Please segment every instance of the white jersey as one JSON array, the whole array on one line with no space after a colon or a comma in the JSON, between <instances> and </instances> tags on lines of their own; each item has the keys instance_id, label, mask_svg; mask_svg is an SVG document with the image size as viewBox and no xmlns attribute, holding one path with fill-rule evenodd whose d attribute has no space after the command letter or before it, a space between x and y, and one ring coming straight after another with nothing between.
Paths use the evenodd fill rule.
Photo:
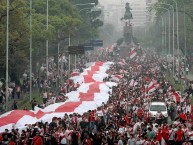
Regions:
<instances>
[{"instance_id":1,"label":"white jersey","mask_svg":"<svg viewBox=\"0 0 193 145\"><path fill-rule=\"evenodd\" d=\"M189 112L190 114L191 108L191 107L192 106L188 105L186 107L185 113Z\"/></svg>"},{"instance_id":2,"label":"white jersey","mask_svg":"<svg viewBox=\"0 0 193 145\"><path fill-rule=\"evenodd\" d=\"M193 140L193 131L190 131L188 132L189 140Z\"/></svg>"},{"instance_id":3,"label":"white jersey","mask_svg":"<svg viewBox=\"0 0 193 145\"><path fill-rule=\"evenodd\" d=\"M67 144L67 139L65 133L61 133L60 135L61 139L60 143L63 144Z\"/></svg>"},{"instance_id":4,"label":"white jersey","mask_svg":"<svg viewBox=\"0 0 193 145\"><path fill-rule=\"evenodd\" d=\"M142 140L137 140L136 143L136 145L142 145L143 144Z\"/></svg>"},{"instance_id":5,"label":"white jersey","mask_svg":"<svg viewBox=\"0 0 193 145\"><path fill-rule=\"evenodd\" d=\"M175 132L172 128L170 131L169 129L169 140L174 140L175 138Z\"/></svg>"}]
</instances>

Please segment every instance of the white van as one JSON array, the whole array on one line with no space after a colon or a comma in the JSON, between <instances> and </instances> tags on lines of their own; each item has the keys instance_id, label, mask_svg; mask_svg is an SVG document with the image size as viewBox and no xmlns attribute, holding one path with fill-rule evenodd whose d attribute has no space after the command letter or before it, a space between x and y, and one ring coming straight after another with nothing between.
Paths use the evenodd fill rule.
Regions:
<instances>
[{"instance_id":1,"label":"white van","mask_svg":"<svg viewBox=\"0 0 193 145\"><path fill-rule=\"evenodd\" d=\"M155 118L158 110L160 110L163 116L164 116L164 120L167 122L168 117L168 113L166 103L164 102L151 102L149 107L149 111L151 115L151 118Z\"/></svg>"}]
</instances>

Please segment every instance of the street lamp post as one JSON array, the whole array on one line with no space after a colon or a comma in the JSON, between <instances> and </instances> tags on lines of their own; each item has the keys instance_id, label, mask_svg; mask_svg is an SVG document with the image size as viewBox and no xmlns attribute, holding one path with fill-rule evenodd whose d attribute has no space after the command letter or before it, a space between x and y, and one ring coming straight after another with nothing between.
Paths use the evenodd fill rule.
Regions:
<instances>
[{"instance_id":1,"label":"street lamp post","mask_svg":"<svg viewBox=\"0 0 193 145\"><path fill-rule=\"evenodd\" d=\"M58 72L58 79L59 77L59 73L60 75L59 68L59 55L60 47L60 43L58 41L58 60L57 64L58 68L57 66ZM59 86L59 85L58 84L58 86Z\"/></svg>"},{"instance_id":2,"label":"street lamp post","mask_svg":"<svg viewBox=\"0 0 193 145\"><path fill-rule=\"evenodd\" d=\"M95 3L75 4L74 6L95 5ZM77 57L75 53L75 69L76 69L76 62L77 62ZM82 11L87 9L91 9L91 8L84 8L79 11L79 14ZM70 55L69 55L69 59L70 59ZM69 65L70 66L70 64ZM69 43L70 44L70 43ZM70 46L70 45L69 46ZM70 67L69 68L70 68Z\"/></svg>"},{"instance_id":3,"label":"street lamp post","mask_svg":"<svg viewBox=\"0 0 193 145\"><path fill-rule=\"evenodd\" d=\"M186 62L187 57L187 50L186 37L186 24L185 11L185 3L184 6L184 39L185 43L184 41L185 53L185 87L187 82L186 80L187 78L186 71L186 69L187 65L186 67L187 63L186 65L187 61Z\"/></svg>"},{"instance_id":4,"label":"street lamp post","mask_svg":"<svg viewBox=\"0 0 193 145\"><path fill-rule=\"evenodd\" d=\"M172 0L175 4L176 5L176 21L177 21L177 54L181 51L179 51L179 20L178 20L178 5L177 2L175 0ZM178 66L178 72L180 71L180 67ZM179 77L180 73L178 73L178 77ZM180 63L179 59L178 59L178 62ZM173 67L174 68L174 66ZM174 65L174 64L173 64ZM178 64L179 65L179 64Z\"/></svg>"},{"instance_id":5,"label":"street lamp post","mask_svg":"<svg viewBox=\"0 0 193 145\"><path fill-rule=\"evenodd\" d=\"M169 28L168 29L169 33L168 31L169 35L168 37L169 37L168 41L169 40L168 44L169 42L169 55L170 53L170 30L171 32L170 27L170 20L171 22L170 15L170 10L164 7L158 6L155 7L160 8L168 11L169 19ZM166 39L167 41L166 32L166 17L165 20L165 25L164 29L165 33L165 37L164 42L165 40L165 47L166 45ZM162 18L163 20L163 17ZM162 22L163 24L163 21ZM174 29L174 28L173 27L173 29Z\"/></svg>"},{"instance_id":6,"label":"street lamp post","mask_svg":"<svg viewBox=\"0 0 193 145\"><path fill-rule=\"evenodd\" d=\"M30 102L32 98L32 0L30 0Z\"/></svg>"},{"instance_id":7,"label":"street lamp post","mask_svg":"<svg viewBox=\"0 0 193 145\"><path fill-rule=\"evenodd\" d=\"M178 5L176 1L175 0L171 0L175 3L176 7L176 14L177 28L177 51L178 49L177 53L179 50L179 25L178 12Z\"/></svg>"},{"instance_id":8,"label":"street lamp post","mask_svg":"<svg viewBox=\"0 0 193 145\"><path fill-rule=\"evenodd\" d=\"M168 4L164 3L158 3L156 4L163 5L167 5L171 7L173 11L173 24L172 22L173 26L173 37L172 35L173 39L173 45L172 43L173 47L173 77L174 75L174 70L175 60L174 59L175 51L174 47L175 49L175 33L174 35L175 31L174 26L175 28L174 24L174 20L175 22L174 17L174 9L173 5Z\"/></svg>"},{"instance_id":9,"label":"street lamp post","mask_svg":"<svg viewBox=\"0 0 193 145\"><path fill-rule=\"evenodd\" d=\"M172 35L173 39L173 45L172 43L173 47L173 59L174 57L174 49L175 45L174 47L175 42L175 38L174 35L175 37L174 30L175 30L174 27L174 20L175 22L174 17L174 7L172 5L164 3L157 3L160 5L167 5L171 7L173 11L173 23L172 21L173 27L173 37ZM170 33L169 35L169 41L170 39ZM170 46L171 48L171 43ZM171 52L170 50L169 53ZM170 21L168 22L170 23ZM168 8L168 10L169 10L169 9ZM169 18L170 20L170 17ZM170 25L171 24L169 24L169 25ZM170 30L170 27L169 28Z\"/></svg>"},{"instance_id":10,"label":"street lamp post","mask_svg":"<svg viewBox=\"0 0 193 145\"><path fill-rule=\"evenodd\" d=\"M8 62L9 64L8 59L10 58L8 58L9 44L9 0L7 0L7 22L6 37L6 111L8 111L8 96L9 98L8 89L8 70L9 72L8 67Z\"/></svg>"},{"instance_id":11,"label":"street lamp post","mask_svg":"<svg viewBox=\"0 0 193 145\"><path fill-rule=\"evenodd\" d=\"M49 42L47 38L46 43L46 76L48 81L48 66L49 68L48 63L48 48ZM47 9L46 22L46 28L48 31L48 19L49 5L48 0L47 1Z\"/></svg>"},{"instance_id":12,"label":"street lamp post","mask_svg":"<svg viewBox=\"0 0 193 145\"><path fill-rule=\"evenodd\" d=\"M69 62L69 69L68 67L69 72L69 76L70 76L71 66L70 68L71 57L69 53L69 59L68 64ZM69 33L69 40L68 38L69 42L69 46L71 46L71 42L70 35Z\"/></svg>"},{"instance_id":13,"label":"street lamp post","mask_svg":"<svg viewBox=\"0 0 193 145\"><path fill-rule=\"evenodd\" d=\"M161 16L162 20L162 48L164 45L164 37L163 33L164 21L163 16Z\"/></svg>"},{"instance_id":14,"label":"street lamp post","mask_svg":"<svg viewBox=\"0 0 193 145\"><path fill-rule=\"evenodd\" d=\"M164 17L165 21L165 25L164 23L165 27L164 25L164 31L165 41L164 39L165 44L164 44L166 48L167 42L167 31L166 33L167 29L167 22L166 17ZM164 49L166 49L165 47ZM169 14L169 13L168 12L168 14Z\"/></svg>"}]
</instances>

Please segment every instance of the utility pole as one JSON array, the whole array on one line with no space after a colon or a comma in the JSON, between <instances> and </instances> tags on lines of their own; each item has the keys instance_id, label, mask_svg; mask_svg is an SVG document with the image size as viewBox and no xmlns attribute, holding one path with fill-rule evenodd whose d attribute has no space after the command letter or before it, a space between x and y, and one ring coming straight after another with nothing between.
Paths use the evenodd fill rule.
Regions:
<instances>
[{"instance_id":1,"label":"utility pole","mask_svg":"<svg viewBox=\"0 0 193 145\"><path fill-rule=\"evenodd\" d=\"M29 75L30 81L30 102L32 98L32 0L30 0L30 77Z\"/></svg>"},{"instance_id":2,"label":"utility pole","mask_svg":"<svg viewBox=\"0 0 193 145\"><path fill-rule=\"evenodd\" d=\"M8 96L9 98L8 89L8 77L9 79L8 75L9 77L8 73L9 70L8 67L9 60L8 62L9 57L8 59L9 47L9 0L7 0L7 22L6 37L6 111L8 111Z\"/></svg>"},{"instance_id":3,"label":"utility pole","mask_svg":"<svg viewBox=\"0 0 193 145\"><path fill-rule=\"evenodd\" d=\"M49 68L48 63L48 43L49 43L47 38L46 43L46 76L48 81L48 66ZM49 6L48 0L47 1L47 13L46 17L47 15L46 22L46 27L48 31L48 14L49 8L48 10Z\"/></svg>"}]
</instances>

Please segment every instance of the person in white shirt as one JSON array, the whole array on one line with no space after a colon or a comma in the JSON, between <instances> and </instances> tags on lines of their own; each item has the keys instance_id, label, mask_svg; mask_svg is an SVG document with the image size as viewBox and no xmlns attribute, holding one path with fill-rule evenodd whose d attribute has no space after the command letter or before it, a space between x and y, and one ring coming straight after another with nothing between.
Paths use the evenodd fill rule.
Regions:
<instances>
[{"instance_id":1,"label":"person in white shirt","mask_svg":"<svg viewBox=\"0 0 193 145\"><path fill-rule=\"evenodd\" d=\"M191 109L191 105L189 104L187 104L185 109L185 113L189 113L188 112L190 113Z\"/></svg>"},{"instance_id":2,"label":"person in white shirt","mask_svg":"<svg viewBox=\"0 0 193 145\"><path fill-rule=\"evenodd\" d=\"M118 142L118 145L123 145L123 140L122 142L123 138L121 135L120 138Z\"/></svg>"},{"instance_id":3,"label":"person in white shirt","mask_svg":"<svg viewBox=\"0 0 193 145\"><path fill-rule=\"evenodd\" d=\"M128 139L127 145L136 145L136 139L135 139L133 134L130 134L130 139Z\"/></svg>"},{"instance_id":4,"label":"person in white shirt","mask_svg":"<svg viewBox=\"0 0 193 145\"><path fill-rule=\"evenodd\" d=\"M67 138L65 130L62 130L64 131L60 133L60 145L67 145Z\"/></svg>"},{"instance_id":5,"label":"person in white shirt","mask_svg":"<svg viewBox=\"0 0 193 145\"><path fill-rule=\"evenodd\" d=\"M173 128L169 127L169 132L168 137L169 137L168 141L170 144L174 144L175 136L175 130L174 132Z\"/></svg>"},{"instance_id":6,"label":"person in white shirt","mask_svg":"<svg viewBox=\"0 0 193 145\"><path fill-rule=\"evenodd\" d=\"M193 142L193 130L190 128L188 132L189 141Z\"/></svg>"},{"instance_id":7,"label":"person in white shirt","mask_svg":"<svg viewBox=\"0 0 193 145\"><path fill-rule=\"evenodd\" d=\"M102 117L103 115L103 111L99 108L96 112L96 114L98 117Z\"/></svg>"}]
</instances>

